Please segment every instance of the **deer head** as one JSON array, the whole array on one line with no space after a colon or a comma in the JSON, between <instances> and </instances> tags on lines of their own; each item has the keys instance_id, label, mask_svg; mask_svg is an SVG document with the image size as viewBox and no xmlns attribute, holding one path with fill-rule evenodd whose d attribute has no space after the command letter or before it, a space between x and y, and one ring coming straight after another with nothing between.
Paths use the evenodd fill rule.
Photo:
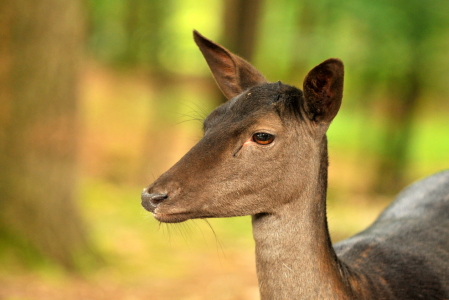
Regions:
<instances>
[{"instance_id":1,"label":"deer head","mask_svg":"<svg viewBox=\"0 0 449 300\"><path fill-rule=\"evenodd\" d=\"M211 112L204 122L204 136L192 149L171 168L142 192L142 206L152 213L157 220L164 222L181 222L192 218L226 217L271 213L281 206L297 199L299 194L308 189L308 182L317 180L323 145L327 142L325 134L329 124L338 112L341 103L343 87L343 63L337 59L328 59L311 70L306 77L303 84L303 91L295 87L278 82L269 83L260 72L243 59L231 53L227 49L205 38L195 31L194 40L203 54L218 85L228 101Z\"/></svg>"}]
</instances>

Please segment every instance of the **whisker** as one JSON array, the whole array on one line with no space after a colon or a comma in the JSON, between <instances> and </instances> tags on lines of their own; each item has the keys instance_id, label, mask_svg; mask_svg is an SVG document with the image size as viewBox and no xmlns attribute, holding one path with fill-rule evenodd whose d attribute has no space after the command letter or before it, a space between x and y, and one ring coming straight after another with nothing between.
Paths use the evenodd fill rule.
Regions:
<instances>
[{"instance_id":1,"label":"whisker","mask_svg":"<svg viewBox=\"0 0 449 300\"><path fill-rule=\"evenodd\" d=\"M223 244L219 238L218 237L218 236L210 223L207 219L200 219L202 220L206 223L211 230L215 238L216 244L216 248L218 256L220 257L220 253L222 254L224 259L227 259L224 249Z\"/></svg>"},{"instance_id":2,"label":"whisker","mask_svg":"<svg viewBox=\"0 0 449 300\"><path fill-rule=\"evenodd\" d=\"M190 111L187 113L179 114L183 117L188 117L188 119L187 120L183 120L177 124L183 123L189 121L196 121L201 123L202 125L204 120L207 116L208 115L200 105L200 104L190 101L189 102L180 104L188 108Z\"/></svg>"},{"instance_id":3,"label":"whisker","mask_svg":"<svg viewBox=\"0 0 449 300\"><path fill-rule=\"evenodd\" d=\"M183 105L184 105L190 109L194 112L200 117L203 119L207 118L208 112L206 112L203 106L203 105L200 104L192 101L188 101L183 103ZM196 107L189 106L188 104L195 106Z\"/></svg>"}]
</instances>

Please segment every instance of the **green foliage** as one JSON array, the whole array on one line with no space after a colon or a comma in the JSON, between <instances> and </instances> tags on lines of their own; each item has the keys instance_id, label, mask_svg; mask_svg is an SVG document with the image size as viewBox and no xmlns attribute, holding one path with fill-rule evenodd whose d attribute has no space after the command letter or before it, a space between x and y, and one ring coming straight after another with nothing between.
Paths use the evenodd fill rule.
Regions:
<instances>
[{"instance_id":1,"label":"green foliage","mask_svg":"<svg viewBox=\"0 0 449 300\"><path fill-rule=\"evenodd\" d=\"M220 22L221 3L217 0L184 1L180 0L154 1L136 0L90 0L91 29L89 36L89 47L98 58L112 64L143 68L156 73L167 72L196 74L201 61L196 52L196 47L192 42L192 30L202 28L212 36L216 35Z\"/></svg>"}]
</instances>

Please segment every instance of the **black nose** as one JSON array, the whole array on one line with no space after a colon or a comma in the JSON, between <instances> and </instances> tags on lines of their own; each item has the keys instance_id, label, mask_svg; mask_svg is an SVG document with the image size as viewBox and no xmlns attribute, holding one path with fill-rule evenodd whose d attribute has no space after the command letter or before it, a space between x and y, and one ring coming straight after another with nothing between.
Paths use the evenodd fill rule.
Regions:
<instances>
[{"instance_id":1,"label":"black nose","mask_svg":"<svg viewBox=\"0 0 449 300\"><path fill-rule=\"evenodd\" d=\"M161 203L168 198L168 194L149 193L147 189L145 189L142 193L141 198L142 202L141 203L143 207L147 210L151 212L153 212L156 207Z\"/></svg>"}]
</instances>

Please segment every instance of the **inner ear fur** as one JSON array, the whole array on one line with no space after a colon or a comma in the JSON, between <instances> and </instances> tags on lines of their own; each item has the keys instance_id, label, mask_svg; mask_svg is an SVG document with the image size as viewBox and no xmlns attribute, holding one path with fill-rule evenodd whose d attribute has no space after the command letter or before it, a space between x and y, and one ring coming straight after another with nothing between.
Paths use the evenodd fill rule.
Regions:
<instances>
[{"instance_id":1,"label":"inner ear fur","mask_svg":"<svg viewBox=\"0 0 449 300\"><path fill-rule=\"evenodd\" d=\"M218 85L227 99L231 99L240 94L249 88L267 82L263 75L253 66L242 58L232 53L225 48L204 37L200 33L195 30L193 33L195 41L209 66Z\"/></svg>"},{"instance_id":2,"label":"inner ear fur","mask_svg":"<svg viewBox=\"0 0 449 300\"><path fill-rule=\"evenodd\" d=\"M325 61L312 69L308 74L304 80L303 86L306 112L311 120L317 122L331 122L338 112L342 102L344 79L344 66L341 60L333 58Z\"/></svg>"}]
</instances>

